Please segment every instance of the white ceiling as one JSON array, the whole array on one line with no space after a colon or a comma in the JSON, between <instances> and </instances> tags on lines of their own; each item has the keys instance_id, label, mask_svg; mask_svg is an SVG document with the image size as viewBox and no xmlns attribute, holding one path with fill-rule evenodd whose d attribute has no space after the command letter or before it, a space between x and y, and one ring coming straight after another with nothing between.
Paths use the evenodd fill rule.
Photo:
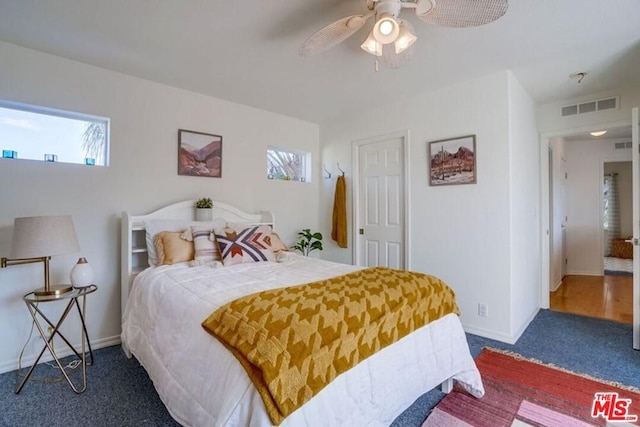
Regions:
<instances>
[{"instance_id":1,"label":"white ceiling","mask_svg":"<svg viewBox=\"0 0 640 427\"><path fill-rule=\"evenodd\" d=\"M371 26L371 22L345 42L315 57L304 59L297 54L301 43L316 30L341 17L365 11L365 0L272 0L266 1L161 0L0 0L0 40L35 49L116 71L318 123L358 109L445 86L510 68L538 103L569 99L597 92L640 87L640 0L511 0L506 16L483 27L460 29L438 27L419 21L406 10L401 14L414 25L418 38L412 63L400 69L374 71L374 58L359 49ZM589 73L580 84L568 77L570 73L583 70Z\"/></svg>"},{"instance_id":2,"label":"white ceiling","mask_svg":"<svg viewBox=\"0 0 640 427\"><path fill-rule=\"evenodd\" d=\"M563 137L566 141L580 141L599 140L604 141L619 140L619 142L627 142L631 141L632 133L631 125L621 127L602 129L607 131L607 133L599 137L593 136L588 132L581 133L577 133L572 135L568 135Z\"/></svg>"}]
</instances>

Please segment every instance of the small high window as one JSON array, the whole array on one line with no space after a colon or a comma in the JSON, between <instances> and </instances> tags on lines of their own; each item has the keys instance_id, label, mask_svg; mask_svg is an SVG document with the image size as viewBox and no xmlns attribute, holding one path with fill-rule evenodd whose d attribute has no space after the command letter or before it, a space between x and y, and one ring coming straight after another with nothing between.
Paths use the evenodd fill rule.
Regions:
<instances>
[{"instance_id":1,"label":"small high window","mask_svg":"<svg viewBox=\"0 0 640 427\"><path fill-rule=\"evenodd\" d=\"M282 180L287 180L303 182L310 182L310 162L311 154L307 152L279 149L275 147L268 147L267 152L267 176L269 179Z\"/></svg>"},{"instance_id":2,"label":"small high window","mask_svg":"<svg viewBox=\"0 0 640 427\"><path fill-rule=\"evenodd\" d=\"M108 166L109 119L100 117L37 106L0 101L0 146L3 158L33 160L82 164L94 166Z\"/></svg>"}]
</instances>

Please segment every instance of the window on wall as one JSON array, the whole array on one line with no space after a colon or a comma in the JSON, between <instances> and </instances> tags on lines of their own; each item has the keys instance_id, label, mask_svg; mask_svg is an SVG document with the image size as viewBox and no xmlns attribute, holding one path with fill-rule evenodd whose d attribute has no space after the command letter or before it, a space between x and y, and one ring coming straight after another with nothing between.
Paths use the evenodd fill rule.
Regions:
<instances>
[{"instance_id":1,"label":"window on wall","mask_svg":"<svg viewBox=\"0 0 640 427\"><path fill-rule=\"evenodd\" d=\"M307 152L288 150L275 147L268 147L267 152L267 178L277 180L286 180L304 182L310 181L310 160L311 154Z\"/></svg>"},{"instance_id":2,"label":"window on wall","mask_svg":"<svg viewBox=\"0 0 640 427\"><path fill-rule=\"evenodd\" d=\"M81 164L93 166L108 166L109 119L95 116L37 106L0 101L0 143L2 151L2 157L6 159L20 159Z\"/></svg>"}]
</instances>

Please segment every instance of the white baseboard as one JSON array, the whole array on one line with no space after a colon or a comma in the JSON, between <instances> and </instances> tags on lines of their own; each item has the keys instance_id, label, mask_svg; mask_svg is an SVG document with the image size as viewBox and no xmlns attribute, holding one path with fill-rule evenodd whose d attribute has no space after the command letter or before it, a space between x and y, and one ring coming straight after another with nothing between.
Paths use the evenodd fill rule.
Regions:
<instances>
[{"instance_id":1,"label":"white baseboard","mask_svg":"<svg viewBox=\"0 0 640 427\"><path fill-rule=\"evenodd\" d=\"M514 343L518 340L519 340L522 335L530 324L534 319L539 312L540 311L540 307L539 307L534 310L533 311L528 318L516 333L515 335L515 339Z\"/></svg>"},{"instance_id":2,"label":"white baseboard","mask_svg":"<svg viewBox=\"0 0 640 427\"><path fill-rule=\"evenodd\" d=\"M553 292L557 291L558 289L561 285L563 280L562 279L557 283L555 285L550 291Z\"/></svg>"},{"instance_id":3,"label":"white baseboard","mask_svg":"<svg viewBox=\"0 0 640 427\"><path fill-rule=\"evenodd\" d=\"M567 271L566 275L574 275L593 276L603 276L604 272L602 271Z\"/></svg>"},{"instance_id":4,"label":"white baseboard","mask_svg":"<svg viewBox=\"0 0 640 427\"><path fill-rule=\"evenodd\" d=\"M491 330L476 327L463 324L463 328L465 332L476 335L486 338L495 340L503 342L511 345L515 344L538 313L541 308L536 308L516 333L512 335L509 335Z\"/></svg>"},{"instance_id":5,"label":"white baseboard","mask_svg":"<svg viewBox=\"0 0 640 427\"><path fill-rule=\"evenodd\" d=\"M517 338L501 333L495 331L468 325L463 324L463 328L466 333L468 333L486 338L495 340L510 344L514 344L517 340Z\"/></svg>"},{"instance_id":6,"label":"white baseboard","mask_svg":"<svg viewBox=\"0 0 640 427\"><path fill-rule=\"evenodd\" d=\"M94 350L119 344L121 343L120 335L104 338L91 341L91 348ZM19 368L19 363L18 358L14 360L5 361L0 363L0 373L10 372ZM56 342L56 352L59 358L62 358L73 354L72 350L62 342L61 345ZM21 365L23 369L32 365L36 358L37 354L27 354L22 358ZM44 353L38 364L54 360L47 349ZM74 349L75 347L79 352L81 348L81 344L74 344ZM44 342L40 340L39 344L44 345Z\"/></svg>"}]
</instances>

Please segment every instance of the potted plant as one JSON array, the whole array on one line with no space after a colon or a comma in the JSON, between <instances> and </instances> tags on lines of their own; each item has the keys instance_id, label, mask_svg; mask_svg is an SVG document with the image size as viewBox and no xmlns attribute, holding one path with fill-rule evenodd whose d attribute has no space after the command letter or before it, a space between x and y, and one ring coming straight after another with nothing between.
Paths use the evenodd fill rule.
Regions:
<instances>
[{"instance_id":1,"label":"potted plant","mask_svg":"<svg viewBox=\"0 0 640 427\"><path fill-rule=\"evenodd\" d=\"M195 205L196 211L196 221L208 221L212 220L212 214L213 202L211 198L201 198L196 201Z\"/></svg>"},{"instance_id":2,"label":"potted plant","mask_svg":"<svg viewBox=\"0 0 640 427\"><path fill-rule=\"evenodd\" d=\"M322 234L319 232L312 233L310 229L304 229L297 234L300 236L300 241L291 247L301 252L304 256L308 256L311 251L316 250L322 250Z\"/></svg>"}]
</instances>

